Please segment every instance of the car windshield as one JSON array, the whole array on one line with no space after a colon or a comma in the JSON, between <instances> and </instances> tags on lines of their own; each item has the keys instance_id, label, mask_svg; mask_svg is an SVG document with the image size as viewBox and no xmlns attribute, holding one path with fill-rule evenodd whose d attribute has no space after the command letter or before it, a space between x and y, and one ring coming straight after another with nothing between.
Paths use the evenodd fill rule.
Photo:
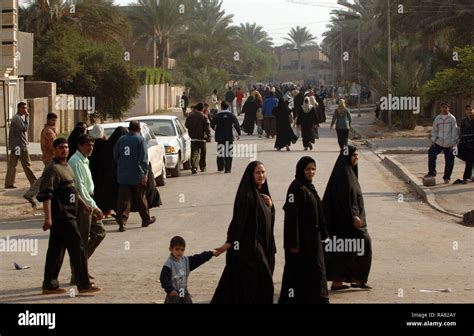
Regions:
<instances>
[{"instance_id":1,"label":"car windshield","mask_svg":"<svg viewBox=\"0 0 474 336\"><path fill-rule=\"evenodd\" d=\"M147 124L150 129L151 130L152 130L156 137L157 136L176 136L176 132L174 127L173 126L172 120L160 119L162 120L143 120L143 122Z\"/></svg>"},{"instance_id":2,"label":"car windshield","mask_svg":"<svg viewBox=\"0 0 474 336\"><path fill-rule=\"evenodd\" d=\"M104 132L107 138L108 139L112 134L115 130L115 128L104 128Z\"/></svg>"}]
</instances>

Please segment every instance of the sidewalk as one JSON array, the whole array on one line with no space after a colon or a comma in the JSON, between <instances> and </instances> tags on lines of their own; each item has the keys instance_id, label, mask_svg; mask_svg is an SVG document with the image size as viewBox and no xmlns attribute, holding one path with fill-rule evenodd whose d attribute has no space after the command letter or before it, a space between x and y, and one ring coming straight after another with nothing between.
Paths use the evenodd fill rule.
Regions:
<instances>
[{"instance_id":1,"label":"sidewalk","mask_svg":"<svg viewBox=\"0 0 474 336\"><path fill-rule=\"evenodd\" d=\"M428 149L431 143L428 137L430 128L418 127L414 130L391 131L383 125L374 123L374 113L363 113L361 117L357 117L357 111L352 108L352 132L363 140L384 162L392 171L413 186L419 195L431 206L440 211L462 219L464 213L474 210L474 182L463 185L452 185L455 180L462 177L464 170L464 161L456 159L450 184L444 184L442 178L444 167L444 155L440 154L437 160L437 167L438 175L436 179L437 184L433 187L423 187L422 179L428 170Z\"/></svg>"}]
</instances>

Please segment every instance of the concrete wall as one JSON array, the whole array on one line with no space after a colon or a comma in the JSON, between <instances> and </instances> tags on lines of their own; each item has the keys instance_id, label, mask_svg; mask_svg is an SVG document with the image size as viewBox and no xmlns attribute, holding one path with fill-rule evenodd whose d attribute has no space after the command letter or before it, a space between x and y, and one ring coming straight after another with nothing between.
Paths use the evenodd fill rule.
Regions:
<instances>
[{"instance_id":1,"label":"concrete wall","mask_svg":"<svg viewBox=\"0 0 474 336\"><path fill-rule=\"evenodd\" d=\"M175 107L179 107L179 100L184 89L184 87L178 86L171 86L168 84L161 84L157 85L144 85L139 88L139 96L135 98L133 107L125 113L125 117L129 117L152 114L159 110L164 110Z\"/></svg>"},{"instance_id":2,"label":"concrete wall","mask_svg":"<svg viewBox=\"0 0 474 336\"><path fill-rule=\"evenodd\" d=\"M46 123L47 115L49 112L49 100L46 96L42 98L35 98L27 99L28 106L30 115L30 123L28 133L28 138L30 142L40 142L41 131Z\"/></svg>"},{"instance_id":3,"label":"concrete wall","mask_svg":"<svg viewBox=\"0 0 474 336\"><path fill-rule=\"evenodd\" d=\"M19 32L18 39L18 49L19 53L18 68L18 76L33 76L33 48L34 34L30 33L23 32Z\"/></svg>"}]
</instances>

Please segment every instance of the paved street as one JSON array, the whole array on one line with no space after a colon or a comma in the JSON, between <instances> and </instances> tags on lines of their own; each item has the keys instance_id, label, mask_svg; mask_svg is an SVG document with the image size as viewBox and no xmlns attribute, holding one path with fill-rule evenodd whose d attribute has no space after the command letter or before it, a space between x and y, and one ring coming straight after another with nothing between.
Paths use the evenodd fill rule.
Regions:
<instances>
[{"instance_id":1,"label":"paved street","mask_svg":"<svg viewBox=\"0 0 474 336\"><path fill-rule=\"evenodd\" d=\"M218 247L225 241L227 228L231 218L234 198L240 179L249 158L235 158L231 175L216 172L216 145L212 142L208 147L208 172L192 176L190 171L184 171L180 178L169 178L166 186L160 189L164 205L151 211L159 220L148 228L141 228L138 214L134 213L129 222L129 230L119 234L115 222L106 226L108 234L90 261L90 272L95 275L97 284L105 290L93 297L41 296L42 275L49 233L41 231L42 217L0 222L0 237L39 239L39 249L37 257L26 253L0 252L0 303L162 303L165 296L158 279L161 268L169 253L168 246L170 238L175 235L182 235L187 241L186 254L198 253ZM421 202L407 187L381 165L378 158L368 149L363 149L359 165L359 177L365 199L369 231L373 242L373 260L369 283L375 288L371 291L350 290L330 294L331 303L472 303L474 299L474 228L461 225L457 219L437 212ZM316 142L315 151L303 152L301 139L290 151L275 152L272 141L245 136L237 144L257 145L258 153L257 158L265 163L271 195L276 207L275 237L278 251L274 277L276 300L279 294L284 263L283 240L283 204L287 188L293 179L296 163L302 155L310 154L317 162L316 186L321 198L338 153L335 131L329 130L327 123L320 132L321 139ZM196 304L209 302L217 285L225 263L225 255L220 255L191 273L188 287ZM66 257L60 276L61 285L68 289L70 276L69 263ZM451 288L451 293L421 293L422 289L444 289ZM13 269L13 261L32 268L20 271Z\"/></svg>"}]
</instances>

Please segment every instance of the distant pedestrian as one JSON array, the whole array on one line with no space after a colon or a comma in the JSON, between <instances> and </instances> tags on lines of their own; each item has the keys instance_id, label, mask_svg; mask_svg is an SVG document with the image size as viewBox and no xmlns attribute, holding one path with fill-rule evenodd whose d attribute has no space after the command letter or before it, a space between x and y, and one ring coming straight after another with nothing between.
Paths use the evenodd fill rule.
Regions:
<instances>
[{"instance_id":1,"label":"distant pedestrian","mask_svg":"<svg viewBox=\"0 0 474 336\"><path fill-rule=\"evenodd\" d=\"M117 142L114 148L114 159L117 165L117 181L119 185L117 206L116 213L116 219L119 226L119 232L125 231L133 199L135 200L142 222L142 227L146 227L155 222L157 218L150 216L147 201L145 194L147 184L149 167L147 146L145 140L140 134L141 129L138 121L131 121L129 125L129 133L121 137Z\"/></svg>"},{"instance_id":2,"label":"distant pedestrian","mask_svg":"<svg viewBox=\"0 0 474 336\"><path fill-rule=\"evenodd\" d=\"M207 140L211 135L209 121L202 112L204 107L202 103L198 103L196 106L196 111L191 112L186 119L185 126L188 130L189 135L191 138L191 168L192 174L197 174L198 166L202 173L206 171L206 151L207 153L206 144Z\"/></svg>"},{"instance_id":3,"label":"distant pedestrian","mask_svg":"<svg viewBox=\"0 0 474 336\"><path fill-rule=\"evenodd\" d=\"M450 107L447 103L443 103L440 105L441 113L437 115L433 123L433 126L431 134L431 138L432 144L427 155L429 156L428 165L429 170L425 177L432 177L436 176L436 159L438 154L442 151L444 152L445 160L445 166L443 178L445 183L449 183L454 166L454 161L453 148L457 145L459 137L458 134L458 130L456 118L450 113Z\"/></svg>"},{"instance_id":4,"label":"distant pedestrian","mask_svg":"<svg viewBox=\"0 0 474 336\"><path fill-rule=\"evenodd\" d=\"M241 89L239 86L236 93L235 92L236 100L237 114L239 117L242 111L242 106L244 95L245 94Z\"/></svg>"},{"instance_id":5,"label":"distant pedestrian","mask_svg":"<svg viewBox=\"0 0 474 336\"><path fill-rule=\"evenodd\" d=\"M332 129L334 125L336 125L336 129L339 147L342 149L346 146L348 146L349 131L351 127L351 123L352 121L350 112L346 108L345 100L340 98L338 107L335 109L332 120L330 128Z\"/></svg>"},{"instance_id":6,"label":"distant pedestrian","mask_svg":"<svg viewBox=\"0 0 474 336\"><path fill-rule=\"evenodd\" d=\"M183 93L180 100L180 106L182 110L183 114L183 117L186 117L186 114L187 108L189 104L189 99L185 92L183 92Z\"/></svg>"},{"instance_id":7,"label":"distant pedestrian","mask_svg":"<svg viewBox=\"0 0 474 336\"><path fill-rule=\"evenodd\" d=\"M225 98L229 106L230 112L233 113L234 113L234 106L235 95L231 87L228 87L228 91L226 93Z\"/></svg>"},{"instance_id":8,"label":"distant pedestrian","mask_svg":"<svg viewBox=\"0 0 474 336\"><path fill-rule=\"evenodd\" d=\"M219 172L225 171L225 173L231 173L233 156L234 138L234 130L238 133L237 140L240 138L241 132L238 121L235 115L230 112L228 104L225 102L221 102L221 109L211 121L211 126L215 131L215 139L217 143L217 166Z\"/></svg>"},{"instance_id":9,"label":"distant pedestrian","mask_svg":"<svg viewBox=\"0 0 474 336\"><path fill-rule=\"evenodd\" d=\"M45 124L41 134L40 142L42 154L42 160L45 167L51 162L54 156L54 149L53 145L54 141L57 137L57 135L55 127L57 119L57 115L54 113L48 113L47 118L47 123ZM32 206L35 210L37 206L35 198L39 191L40 186L42 181L42 177L39 177L36 181L23 196Z\"/></svg>"},{"instance_id":10,"label":"distant pedestrian","mask_svg":"<svg viewBox=\"0 0 474 336\"><path fill-rule=\"evenodd\" d=\"M31 187L37 179L33 172L30 158L28 150L28 144L27 133L29 126L29 114L27 104L21 101L17 106L18 112L11 118L10 123L8 145L10 153L5 180L5 188L8 189L16 188L15 184L16 172L16 167L18 163L19 159Z\"/></svg>"},{"instance_id":11,"label":"distant pedestrian","mask_svg":"<svg viewBox=\"0 0 474 336\"><path fill-rule=\"evenodd\" d=\"M218 256L217 252L207 251L188 257L183 255L187 244L181 236L176 236L171 239L169 249L170 255L163 267L160 276L160 281L162 286L167 294L165 300L164 304L193 304L192 299L188 289L188 281L190 273L191 272L209 260L214 256Z\"/></svg>"},{"instance_id":12,"label":"distant pedestrian","mask_svg":"<svg viewBox=\"0 0 474 336\"><path fill-rule=\"evenodd\" d=\"M211 94L209 103L210 107L210 113L211 119L210 117L211 121L218 112L220 107L220 105L219 98L217 89L214 89L212 94Z\"/></svg>"},{"instance_id":13,"label":"distant pedestrian","mask_svg":"<svg viewBox=\"0 0 474 336\"><path fill-rule=\"evenodd\" d=\"M245 102L243 107L242 112L244 115L244 120L241 126L242 130L248 135L253 135L255 127L256 122L257 106L254 96L250 95Z\"/></svg>"},{"instance_id":14,"label":"distant pedestrian","mask_svg":"<svg viewBox=\"0 0 474 336\"><path fill-rule=\"evenodd\" d=\"M273 109L273 113L276 119L276 139L274 147L279 151L284 147L288 152L290 149L291 143L296 143L297 139L298 139L294 133L290 123L291 111L287 106L282 97L279 100L279 105Z\"/></svg>"},{"instance_id":15,"label":"distant pedestrian","mask_svg":"<svg viewBox=\"0 0 474 336\"><path fill-rule=\"evenodd\" d=\"M256 120L258 137L261 138L263 135L263 122L264 118L263 113L263 99L259 91L255 90L253 94L254 94L256 107L257 108L256 115Z\"/></svg>"},{"instance_id":16,"label":"distant pedestrian","mask_svg":"<svg viewBox=\"0 0 474 336\"><path fill-rule=\"evenodd\" d=\"M276 134L276 120L273 114L273 109L278 106L278 99L273 91L269 91L268 96L264 101L263 106L263 114L264 118L263 123L263 128L266 134L266 138L274 138Z\"/></svg>"},{"instance_id":17,"label":"distant pedestrian","mask_svg":"<svg viewBox=\"0 0 474 336\"><path fill-rule=\"evenodd\" d=\"M305 97L304 102L299 113L297 118L296 123L301 129L301 135L303 139L303 144L304 150L313 149L312 143L314 145L317 134L315 128L317 125L317 121L316 106L312 105L309 97Z\"/></svg>"},{"instance_id":18,"label":"distant pedestrian","mask_svg":"<svg viewBox=\"0 0 474 336\"><path fill-rule=\"evenodd\" d=\"M465 161L465 168L463 178L455 181L454 184L465 184L469 182L472 178L472 173L474 161L474 113L470 105L466 105L465 110L466 114L466 118L462 120L460 128L460 140L458 146L458 158Z\"/></svg>"}]
</instances>

